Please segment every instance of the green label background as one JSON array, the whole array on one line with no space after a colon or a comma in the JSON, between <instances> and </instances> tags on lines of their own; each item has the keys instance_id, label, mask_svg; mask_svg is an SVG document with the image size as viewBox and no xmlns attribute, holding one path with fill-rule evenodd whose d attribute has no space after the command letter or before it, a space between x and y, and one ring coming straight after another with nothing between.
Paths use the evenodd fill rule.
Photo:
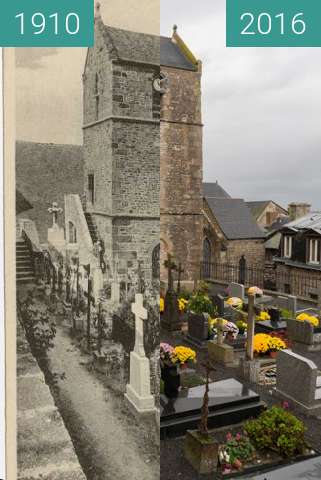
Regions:
<instances>
[{"instance_id":1,"label":"green label background","mask_svg":"<svg viewBox=\"0 0 321 480\"><path fill-rule=\"evenodd\" d=\"M94 40L94 4L93 0L0 0L0 47L86 47L93 46ZM78 34L74 35L70 35L66 32L65 25L66 16L70 13L74 13L78 14L80 21L80 28ZM32 14L40 12L46 17L47 26L43 33L38 35L34 35L31 20ZM58 35L54 35L54 19L49 19L49 15L58 12L58 26L59 30ZM20 19L16 19L15 16L23 12L24 18L25 31L24 35L20 35ZM72 19L71 27L75 27Z\"/></svg>"},{"instance_id":2,"label":"green label background","mask_svg":"<svg viewBox=\"0 0 321 480\"><path fill-rule=\"evenodd\" d=\"M321 46L321 0L226 0L226 47L314 47ZM250 12L256 17L249 30L257 32L257 18L260 13L267 13L271 15L272 19L272 31L267 35L262 35L258 33L254 35L241 35L242 30L248 22L248 17L246 22L240 20L241 15L246 12ZM293 17L301 11L304 15L298 19L303 19L306 25L306 30L304 34L300 35L293 34L291 26ZM284 36L280 32L280 20L273 18L280 13L284 13Z\"/></svg>"}]
</instances>

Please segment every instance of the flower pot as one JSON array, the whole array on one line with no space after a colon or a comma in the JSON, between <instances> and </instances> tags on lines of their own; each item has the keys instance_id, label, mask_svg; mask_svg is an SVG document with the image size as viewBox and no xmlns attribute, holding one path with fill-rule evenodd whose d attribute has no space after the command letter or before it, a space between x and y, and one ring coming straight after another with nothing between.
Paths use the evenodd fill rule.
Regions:
<instances>
[{"instance_id":1,"label":"flower pot","mask_svg":"<svg viewBox=\"0 0 321 480\"><path fill-rule=\"evenodd\" d=\"M277 356L278 355L278 351L270 351L269 354L270 354L270 358L274 358L274 360Z\"/></svg>"},{"instance_id":2,"label":"flower pot","mask_svg":"<svg viewBox=\"0 0 321 480\"><path fill-rule=\"evenodd\" d=\"M211 474L217 471L218 461L218 442L212 437L205 438L197 431L188 430L185 437L184 452L186 459L199 474Z\"/></svg>"},{"instance_id":3,"label":"flower pot","mask_svg":"<svg viewBox=\"0 0 321 480\"><path fill-rule=\"evenodd\" d=\"M161 369L161 378L164 383L164 391L165 395L169 398L176 398L178 394L180 385L180 376L176 365L164 365Z\"/></svg>"}]
</instances>

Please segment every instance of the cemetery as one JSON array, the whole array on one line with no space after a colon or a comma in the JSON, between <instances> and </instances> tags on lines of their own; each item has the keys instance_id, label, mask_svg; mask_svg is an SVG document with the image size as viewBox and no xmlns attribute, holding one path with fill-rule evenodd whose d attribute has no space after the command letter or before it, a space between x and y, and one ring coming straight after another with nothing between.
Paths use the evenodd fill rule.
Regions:
<instances>
[{"instance_id":1,"label":"cemetery","mask_svg":"<svg viewBox=\"0 0 321 480\"><path fill-rule=\"evenodd\" d=\"M161 473L161 480L173 480L182 475L187 479L204 478L228 478L236 476L259 475L265 472L275 472L288 465L313 462L319 458L321 450L321 330L320 311L312 305L302 305L295 297L275 294L271 296L255 286L246 289L242 284L231 283L226 290L212 292L211 285L195 281L193 291L177 288L180 269L170 254L165 264L168 276L168 290L164 289L160 300L161 334L160 354L161 372L160 406L161 466L166 464L165 474Z\"/></svg>"}]
</instances>

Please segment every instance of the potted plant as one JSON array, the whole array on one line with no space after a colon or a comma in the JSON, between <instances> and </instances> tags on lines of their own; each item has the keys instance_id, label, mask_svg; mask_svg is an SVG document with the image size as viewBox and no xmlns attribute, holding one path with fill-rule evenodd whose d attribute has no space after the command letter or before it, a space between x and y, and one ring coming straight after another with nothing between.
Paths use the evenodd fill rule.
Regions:
<instances>
[{"instance_id":1,"label":"potted plant","mask_svg":"<svg viewBox=\"0 0 321 480\"><path fill-rule=\"evenodd\" d=\"M167 343L161 343L160 346L161 378L164 383L164 393L169 398L174 398L178 395L180 384L180 368L185 368L189 362L196 362L196 354L194 350L184 346L180 346L174 347Z\"/></svg>"},{"instance_id":2,"label":"potted plant","mask_svg":"<svg viewBox=\"0 0 321 480\"><path fill-rule=\"evenodd\" d=\"M255 286L248 288L248 295L256 295L254 296L259 297L263 296L263 290L256 286Z\"/></svg>"},{"instance_id":3,"label":"potted plant","mask_svg":"<svg viewBox=\"0 0 321 480\"><path fill-rule=\"evenodd\" d=\"M281 339L275 336L270 336L270 338L268 342L269 352L271 358L276 358L277 355L279 351L286 348L286 343Z\"/></svg>"},{"instance_id":4,"label":"potted plant","mask_svg":"<svg viewBox=\"0 0 321 480\"><path fill-rule=\"evenodd\" d=\"M240 320L236 322L236 326L238 327L239 331L239 335L243 335L245 338L247 334L247 323L245 321L241 320Z\"/></svg>"},{"instance_id":5,"label":"potted plant","mask_svg":"<svg viewBox=\"0 0 321 480\"><path fill-rule=\"evenodd\" d=\"M236 435L232 435L232 433L228 433L226 436L226 442L220 446L219 451L219 460L222 467L224 473L230 473L233 469L237 470L241 470L244 463L252 460L255 454L255 449L251 442L249 438L246 434L237 433Z\"/></svg>"}]
</instances>

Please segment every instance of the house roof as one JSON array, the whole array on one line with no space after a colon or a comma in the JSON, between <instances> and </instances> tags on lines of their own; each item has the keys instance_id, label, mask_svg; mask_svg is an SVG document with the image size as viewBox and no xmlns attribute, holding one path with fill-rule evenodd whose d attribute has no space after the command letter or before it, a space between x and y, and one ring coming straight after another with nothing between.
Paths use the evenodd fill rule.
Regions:
<instances>
[{"instance_id":1,"label":"house roof","mask_svg":"<svg viewBox=\"0 0 321 480\"><path fill-rule=\"evenodd\" d=\"M261 239L265 238L265 234L258 226L252 216L251 213L243 199L221 198L216 198L206 197L206 200L214 216L227 239L231 240L242 239Z\"/></svg>"},{"instance_id":2,"label":"house roof","mask_svg":"<svg viewBox=\"0 0 321 480\"><path fill-rule=\"evenodd\" d=\"M19 190L16 190L16 214L18 215L23 212L27 211L33 208L33 207L31 204L24 196Z\"/></svg>"},{"instance_id":3,"label":"house roof","mask_svg":"<svg viewBox=\"0 0 321 480\"><path fill-rule=\"evenodd\" d=\"M216 198L231 198L231 196L220 186L218 182L206 183L208 182L204 183L203 184L203 196L207 197Z\"/></svg>"},{"instance_id":4,"label":"house roof","mask_svg":"<svg viewBox=\"0 0 321 480\"><path fill-rule=\"evenodd\" d=\"M178 34L175 32L172 38L130 31L103 25L104 29L104 34L107 41L111 42L117 57L122 60L132 61L144 63L149 63L155 65L166 66L194 71L197 69L197 61Z\"/></svg>"},{"instance_id":5,"label":"house roof","mask_svg":"<svg viewBox=\"0 0 321 480\"><path fill-rule=\"evenodd\" d=\"M261 201L247 201L246 203L248 207L251 211L255 219L258 219L265 209L270 203L272 203L279 207L281 209L282 209L285 214L287 213L287 210L272 200L263 200Z\"/></svg>"},{"instance_id":6,"label":"house roof","mask_svg":"<svg viewBox=\"0 0 321 480\"><path fill-rule=\"evenodd\" d=\"M196 67L195 63L192 62L184 52L184 49L179 47L180 43L174 42L172 38L164 37L160 37L160 63L162 66L166 66L184 69L187 70L195 71Z\"/></svg>"},{"instance_id":7,"label":"house roof","mask_svg":"<svg viewBox=\"0 0 321 480\"><path fill-rule=\"evenodd\" d=\"M110 40L115 50L117 57L122 60L128 60L145 63L149 63L159 65L160 63L160 45L159 36L125 30L104 25L104 32L107 40Z\"/></svg>"},{"instance_id":8,"label":"house roof","mask_svg":"<svg viewBox=\"0 0 321 480\"><path fill-rule=\"evenodd\" d=\"M321 234L321 212L312 212L307 215L284 225L284 229L291 230L295 232L302 230L306 231L309 230L313 231L319 234Z\"/></svg>"}]
</instances>

